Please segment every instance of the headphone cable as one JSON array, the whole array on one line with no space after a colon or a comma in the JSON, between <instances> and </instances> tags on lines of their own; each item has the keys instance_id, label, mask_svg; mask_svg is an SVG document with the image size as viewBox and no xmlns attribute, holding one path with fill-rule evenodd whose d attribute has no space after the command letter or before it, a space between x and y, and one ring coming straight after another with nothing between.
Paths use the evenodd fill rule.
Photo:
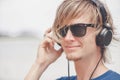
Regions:
<instances>
[{"instance_id":1,"label":"headphone cable","mask_svg":"<svg viewBox=\"0 0 120 80\"><path fill-rule=\"evenodd\" d=\"M92 77L99 64L103 56L103 53L100 58L95 67L89 78L89 80L91 80Z\"/></svg>"},{"instance_id":2,"label":"headphone cable","mask_svg":"<svg viewBox=\"0 0 120 80\"><path fill-rule=\"evenodd\" d=\"M95 67L89 78L89 80L91 80L92 77L99 64L103 56L103 53L100 58ZM70 64L68 59L68 80L70 80Z\"/></svg>"},{"instance_id":3,"label":"headphone cable","mask_svg":"<svg viewBox=\"0 0 120 80\"><path fill-rule=\"evenodd\" d=\"M70 64L68 59L68 80L70 80Z\"/></svg>"}]
</instances>

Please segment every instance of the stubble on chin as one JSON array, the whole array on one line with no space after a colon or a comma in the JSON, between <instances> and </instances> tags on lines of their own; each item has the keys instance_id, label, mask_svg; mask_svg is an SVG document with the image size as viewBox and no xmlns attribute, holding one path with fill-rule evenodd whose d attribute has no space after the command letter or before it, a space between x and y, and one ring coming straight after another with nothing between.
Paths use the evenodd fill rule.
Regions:
<instances>
[{"instance_id":1,"label":"stubble on chin","mask_svg":"<svg viewBox=\"0 0 120 80\"><path fill-rule=\"evenodd\" d=\"M67 55L66 58L67 59L70 61L77 61L82 59L82 58L77 56Z\"/></svg>"}]
</instances>

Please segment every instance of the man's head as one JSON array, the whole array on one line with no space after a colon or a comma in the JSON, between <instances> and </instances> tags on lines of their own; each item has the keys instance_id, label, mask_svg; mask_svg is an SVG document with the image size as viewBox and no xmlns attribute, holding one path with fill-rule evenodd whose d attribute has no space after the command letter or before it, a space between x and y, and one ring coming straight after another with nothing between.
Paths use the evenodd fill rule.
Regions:
<instances>
[{"instance_id":1,"label":"man's head","mask_svg":"<svg viewBox=\"0 0 120 80\"><path fill-rule=\"evenodd\" d=\"M97 47L100 47L102 49L104 49L103 52L103 53L105 52L105 48L104 46L101 47L98 43L100 43L101 40L97 40L98 35L104 26L103 15L102 15L99 7L94 1L90 0L65 0L59 7L57 11L56 17L55 20L53 27L53 29L58 38L62 44L66 44L62 46L63 48L75 46L79 46L83 44L84 49L85 49L92 53L92 48L97 50L96 46ZM107 15L106 16L106 21L110 26L110 31L114 32L113 31L113 24L111 16L109 12L109 11L105 5L104 7ZM68 38L72 38L73 37L74 39L70 41L69 40L68 42ZM67 36L68 33L72 34L72 36ZM105 62L106 57L104 55L103 58ZM72 45L67 46L67 44L72 44ZM84 47L84 45L87 46L88 44L88 47ZM78 51L76 50L76 53L80 52ZM69 50L66 50L66 52L68 51L69 53ZM78 42L74 42L75 39L75 41L77 41ZM80 42L81 44L77 43ZM79 27L74 27L77 26ZM104 5L103 3L102 5ZM84 36L83 34L84 32ZM96 43L97 42L97 45ZM89 47L91 48L88 48ZM71 53L71 50L70 51Z\"/></svg>"}]
</instances>

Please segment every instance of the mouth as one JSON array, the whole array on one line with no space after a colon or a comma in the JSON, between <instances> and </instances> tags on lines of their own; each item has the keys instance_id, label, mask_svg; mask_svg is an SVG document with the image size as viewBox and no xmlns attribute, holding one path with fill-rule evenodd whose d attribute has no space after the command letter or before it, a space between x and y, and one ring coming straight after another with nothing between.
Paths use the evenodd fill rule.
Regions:
<instances>
[{"instance_id":1,"label":"mouth","mask_svg":"<svg viewBox=\"0 0 120 80\"><path fill-rule=\"evenodd\" d=\"M70 50L80 48L80 45L77 45L73 46L65 46L65 49Z\"/></svg>"}]
</instances>

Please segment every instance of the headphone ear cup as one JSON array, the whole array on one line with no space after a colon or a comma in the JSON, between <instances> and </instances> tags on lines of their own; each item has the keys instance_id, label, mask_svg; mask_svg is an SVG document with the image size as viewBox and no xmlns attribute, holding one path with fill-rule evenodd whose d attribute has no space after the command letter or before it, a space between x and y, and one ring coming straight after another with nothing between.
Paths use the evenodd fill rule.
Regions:
<instances>
[{"instance_id":1,"label":"headphone ear cup","mask_svg":"<svg viewBox=\"0 0 120 80\"><path fill-rule=\"evenodd\" d=\"M111 29L107 29L105 26L96 37L96 44L99 46L103 46L101 47L108 46L109 45L112 39L112 30Z\"/></svg>"}]
</instances>

